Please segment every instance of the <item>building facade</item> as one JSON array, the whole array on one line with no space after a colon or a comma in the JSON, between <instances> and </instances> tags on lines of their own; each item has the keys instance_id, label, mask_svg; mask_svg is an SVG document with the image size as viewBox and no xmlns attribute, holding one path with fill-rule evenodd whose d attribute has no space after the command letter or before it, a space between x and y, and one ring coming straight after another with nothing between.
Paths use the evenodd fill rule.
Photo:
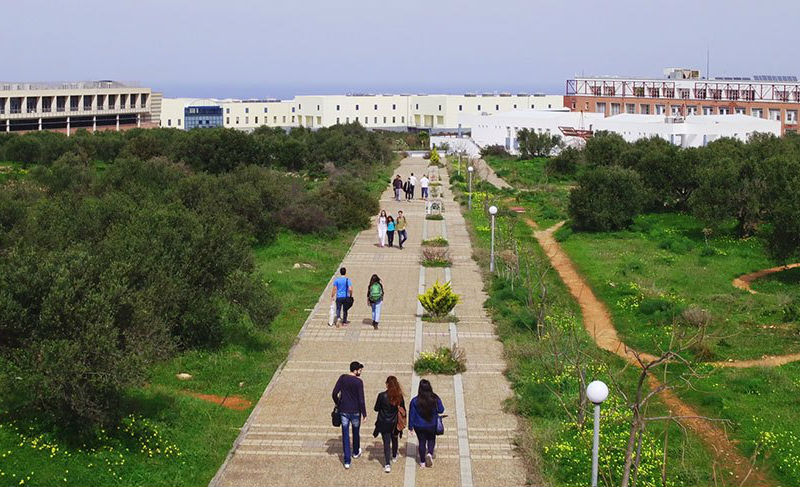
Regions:
<instances>
[{"instance_id":1,"label":"building facade","mask_svg":"<svg viewBox=\"0 0 800 487\"><path fill-rule=\"evenodd\" d=\"M132 86L108 80L65 83L16 83L0 82L0 129L9 132L18 132L44 130L54 130L69 134L81 128L93 131L100 130L121 130L134 127L149 127L157 125L153 120L151 109L154 97L160 103L160 94L153 94L150 88Z\"/></svg>"},{"instance_id":2,"label":"building facade","mask_svg":"<svg viewBox=\"0 0 800 487\"><path fill-rule=\"evenodd\" d=\"M421 129L454 133L471 127L462 125L461 116L467 114L490 114L513 110L563 108L563 97L555 95L504 94L425 95L362 94L358 95L301 95L289 100L198 100L186 98L163 99L160 125L164 127L187 128L183 108L211 103L223 107L223 127L250 131L262 125L273 127L307 127L312 129L356 122L368 128L391 130Z\"/></svg>"},{"instance_id":3,"label":"building facade","mask_svg":"<svg viewBox=\"0 0 800 487\"><path fill-rule=\"evenodd\" d=\"M566 82L566 92L563 105L574 111L596 112L611 116L621 114L664 115L678 116L739 114L781 122L781 133L798 131L798 112L800 108L800 84L794 76L757 76L747 77L701 78L699 71L679 68L666 68L663 78L617 77L577 77Z\"/></svg>"}]
</instances>

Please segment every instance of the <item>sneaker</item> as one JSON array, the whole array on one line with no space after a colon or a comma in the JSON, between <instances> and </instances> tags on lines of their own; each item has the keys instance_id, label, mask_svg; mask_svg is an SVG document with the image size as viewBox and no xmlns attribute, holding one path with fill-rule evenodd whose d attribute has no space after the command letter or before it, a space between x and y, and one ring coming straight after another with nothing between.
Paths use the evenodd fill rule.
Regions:
<instances>
[{"instance_id":1,"label":"sneaker","mask_svg":"<svg viewBox=\"0 0 800 487\"><path fill-rule=\"evenodd\" d=\"M422 469L426 468L426 467L425 463L420 463L419 465L420 469Z\"/></svg>"},{"instance_id":2,"label":"sneaker","mask_svg":"<svg viewBox=\"0 0 800 487\"><path fill-rule=\"evenodd\" d=\"M373 326L376 331L378 328L378 322L373 321Z\"/></svg>"},{"instance_id":3,"label":"sneaker","mask_svg":"<svg viewBox=\"0 0 800 487\"><path fill-rule=\"evenodd\" d=\"M384 472L387 473L391 473L391 465L386 465L384 468Z\"/></svg>"},{"instance_id":4,"label":"sneaker","mask_svg":"<svg viewBox=\"0 0 800 487\"><path fill-rule=\"evenodd\" d=\"M393 463L397 462L398 458L398 456L396 455L392 457L392 461Z\"/></svg>"},{"instance_id":5,"label":"sneaker","mask_svg":"<svg viewBox=\"0 0 800 487\"><path fill-rule=\"evenodd\" d=\"M350 324L350 323L349 319L348 321L342 321L342 325L345 326Z\"/></svg>"},{"instance_id":6,"label":"sneaker","mask_svg":"<svg viewBox=\"0 0 800 487\"><path fill-rule=\"evenodd\" d=\"M358 451L359 452L354 453L352 457L355 459L359 458L360 457L362 453L362 449L360 447Z\"/></svg>"},{"instance_id":7,"label":"sneaker","mask_svg":"<svg viewBox=\"0 0 800 487\"><path fill-rule=\"evenodd\" d=\"M344 466L345 469L349 469L350 468L350 464L349 463L345 463Z\"/></svg>"},{"instance_id":8,"label":"sneaker","mask_svg":"<svg viewBox=\"0 0 800 487\"><path fill-rule=\"evenodd\" d=\"M429 468L433 466L433 459L431 454L429 453L428 453L425 458L425 466Z\"/></svg>"}]
</instances>

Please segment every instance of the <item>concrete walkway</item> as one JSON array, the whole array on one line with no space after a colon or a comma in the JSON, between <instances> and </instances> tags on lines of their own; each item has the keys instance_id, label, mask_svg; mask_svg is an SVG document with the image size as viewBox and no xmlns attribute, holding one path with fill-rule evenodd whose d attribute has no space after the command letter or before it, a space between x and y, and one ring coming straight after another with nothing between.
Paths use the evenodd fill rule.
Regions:
<instances>
[{"instance_id":1,"label":"concrete walkway","mask_svg":"<svg viewBox=\"0 0 800 487\"><path fill-rule=\"evenodd\" d=\"M401 208L407 216L409 240L403 250L378 247L375 227L360 233L343 262L354 285L355 306L350 310L351 326L339 329L327 327L330 283L303 327L284 367L276 373L210 485L326 485L447 486L522 485L527 481L524 466L512 443L518 431L517 417L503 412L503 401L512 394L504 375L503 349L481 304L486 299L479 269L474 261L465 223L449 190L445 190L445 221L426 221L423 202L395 202L388 187L381 200L381 207L394 216ZM372 437L375 417L372 407L388 375L396 375L403 386L407 402L415 395L418 379L411 366L417 354L441 344L457 344L466 351L467 372L454 376L428 376L446 408L445 434L438 438L434 468L420 469L412 455L416 450L416 438L405 432L400 445L401 457L389 474L384 473L382 442ZM342 466L341 430L330 425L331 389L353 359L366 364L363 373L368 414L360 429L363 454L347 471ZM457 325L423 323L416 294L436 281L450 281L462 300L455 311L460 320ZM438 236L448 238L454 266L450 269L420 267L420 240ZM367 283L373 272L381 276L386 291L380 330L372 329L366 298ZM405 179L409 173L424 174L428 161L408 158L403 161L398 171ZM442 170L443 187L447 189L446 173Z\"/></svg>"},{"instance_id":2,"label":"concrete walkway","mask_svg":"<svg viewBox=\"0 0 800 487\"><path fill-rule=\"evenodd\" d=\"M480 178L487 181L498 189L512 189L513 187L507 183L504 179L500 178L486 161L482 159L474 159L473 163L476 173Z\"/></svg>"}]
</instances>

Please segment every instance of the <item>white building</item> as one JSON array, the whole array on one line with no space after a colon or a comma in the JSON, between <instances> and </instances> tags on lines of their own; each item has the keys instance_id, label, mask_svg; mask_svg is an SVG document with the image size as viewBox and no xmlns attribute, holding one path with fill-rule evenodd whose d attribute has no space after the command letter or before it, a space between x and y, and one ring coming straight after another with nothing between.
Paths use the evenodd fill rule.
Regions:
<instances>
[{"instance_id":1,"label":"white building","mask_svg":"<svg viewBox=\"0 0 800 487\"><path fill-rule=\"evenodd\" d=\"M468 114L492 114L511 110L563 108L563 97L559 95L504 94L427 95L388 94L382 95L363 94L353 95L300 95L291 100L231 100L176 98L163 100L161 120L161 127L185 128L185 107L212 103L224 109L224 127L251 130L262 125L281 127L301 127L317 128L356 122L368 128L396 130L423 129L445 132L454 132L471 127L461 122L461 116Z\"/></svg>"},{"instance_id":2,"label":"white building","mask_svg":"<svg viewBox=\"0 0 800 487\"><path fill-rule=\"evenodd\" d=\"M630 143L643 138L659 137L681 147L699 147L722 137L730 137L745 141L755 132L781 135L781 122L739 114L721 115L696 115L684 117L677 117L660 115L622 114L606 117L601 113L585 113L556 110L548 111L527 110L490 115L463 117L463 124L472 126L472 138L479 146L502 145L511 153L518 153L517 132L523 128L561 136L567 145L576 145L582 143L579 137L565 137L561 129L568 128L593 131L607 131L617 133Z\"/></svg>"},{"instance_id":3,"label":"white building","mask_svg":"<svg viewBox=\"0 0 800 487\"><path fill-rule=\"evenodd\" d=\"M483 147L494 145L504 146L509 153L518 153L517 133L520 129L527 128L538 132L561 136L567 144L578 144L574 137L564 137L559 127L568 127L576 129L593 130L594 124L604 119L603 113L584 113L572 112L567 109L551 110L527 110L511 111L492 115L464 115L460 118L462 125L471 127L471 137L478 146Z\"/></svg>"}]
</instances>

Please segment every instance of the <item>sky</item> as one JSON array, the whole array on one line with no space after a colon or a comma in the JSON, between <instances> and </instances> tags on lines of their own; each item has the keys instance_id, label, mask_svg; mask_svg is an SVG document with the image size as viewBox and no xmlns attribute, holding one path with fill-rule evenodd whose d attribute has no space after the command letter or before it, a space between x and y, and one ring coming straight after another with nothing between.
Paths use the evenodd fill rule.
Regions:
<instances>
[{"instance_id":1,"label":"sky","mask_svg":"<svg viewBox=\"0 0 800 487\"><path fill-rule=\"evenodd\" d=\"M401 0L303 0L285 1L263 0L2 0L3 27L0 31L0 81L52 81L106 79L134 82L173 97L289 98L301 94L390 93L535 92L563 95L566 80L577 74L659 76L666 66L694 67L705 73L708 51L711 76L767 74L799 75L795 48L800 7L798 0L741 1L737 0L483 0Z\"/></svg>"}]
</instances>

